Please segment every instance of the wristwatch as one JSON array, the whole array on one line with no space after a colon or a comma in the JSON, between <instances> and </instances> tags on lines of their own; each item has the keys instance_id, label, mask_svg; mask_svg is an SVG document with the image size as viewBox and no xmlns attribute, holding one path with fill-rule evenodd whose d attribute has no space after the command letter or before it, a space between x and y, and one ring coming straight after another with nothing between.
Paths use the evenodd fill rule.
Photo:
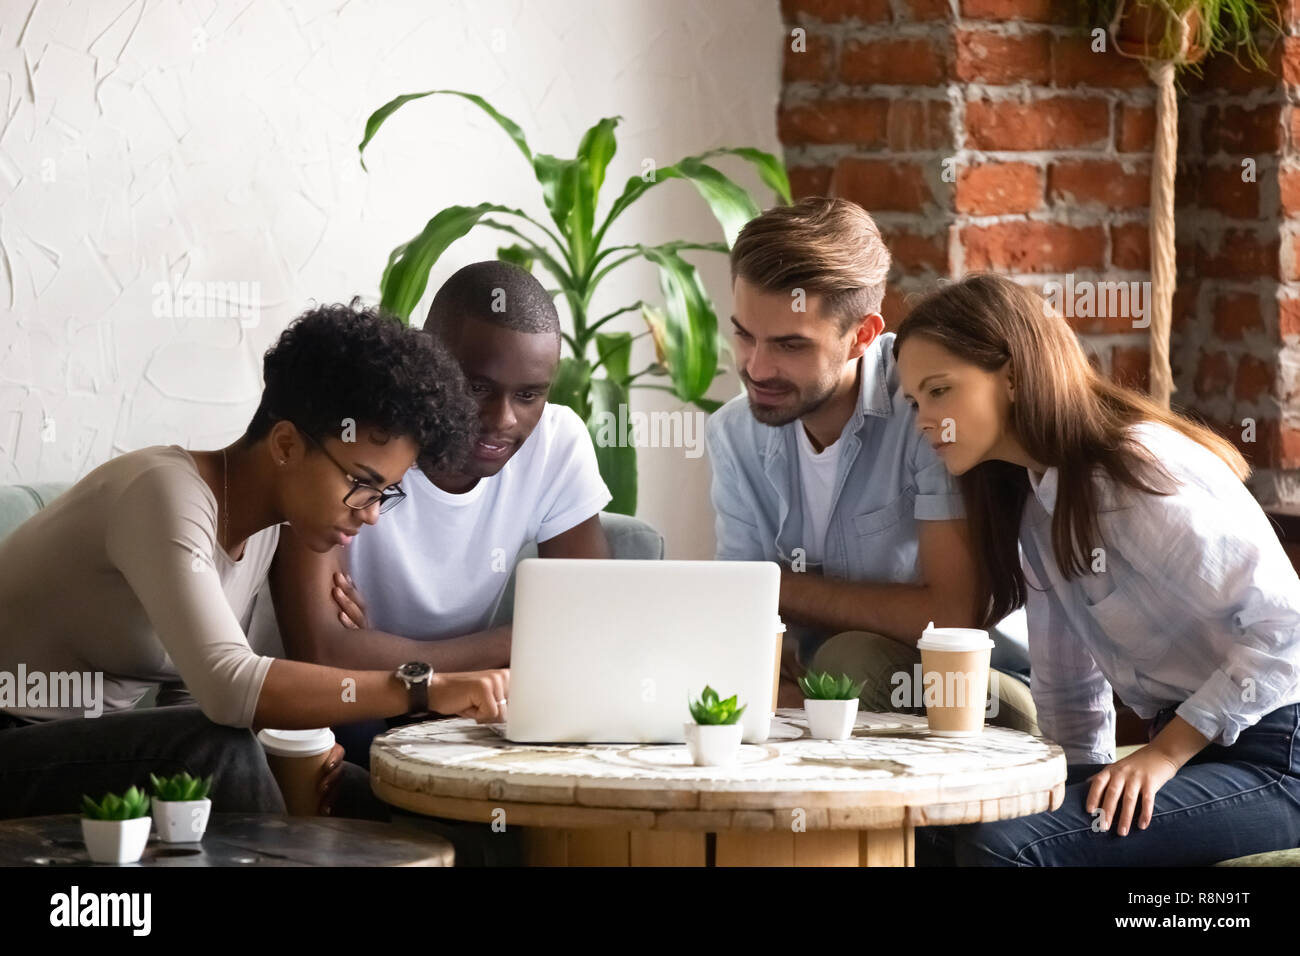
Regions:
<instances>
[{"instance_id":1,"label":"wristwatch","mask_svg":"<svg viewBox=\"0 0 1300 956\"><path fill-rule=\"evenodd\" d=\"M410 662L399 667L394 675L406 685L408 693L408 713L417 714L429 712L429 704L428 693L430 680L434 672L432 666L424 662Z\"/></svg>"}]
</instances>

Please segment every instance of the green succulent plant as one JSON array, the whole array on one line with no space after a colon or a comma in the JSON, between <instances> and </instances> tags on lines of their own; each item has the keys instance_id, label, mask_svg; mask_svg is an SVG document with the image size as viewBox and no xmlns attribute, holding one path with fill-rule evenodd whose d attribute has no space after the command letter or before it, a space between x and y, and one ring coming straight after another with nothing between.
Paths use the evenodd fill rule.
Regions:
<instances>
[{"instance_id":1,"label":"green succulent plant","mask_svg":"<svg viewBox=\"0 0 1300 956\"><path fill-rule=\"evenodd\" d=\"M721 700L716 691L707 685L698 700L688 702L691 715L696 723L702 725L724 725L737 723L747 706L737 706L737 695Z\"/></svg>"},{"instance_id":2,"label":"green succulent plant","mask_svg":"<svg viewBox=\"0 0 1300 956\"><path fill-rule=\"evenodd\" d=\"M151 773L150 780L153 787L154 796L163 801L195 801L207 798L213 783L213 777L201 778L193 777L186 772L182 772L170 777L160 778Z\"/></svg>"},{"instance_id":3,"label":"green succulent plant","mask_svg":"<svg viewBox=\"0 0 1300 956\"><path fill-rule=\"evenodd\" d=\"M826 672L811 672L798 679L798 683L806 698L817 700L852 700L858 698L865 682L854 683L848 675L842 674L837 678Z\"/></svg>"},{"instance_id":4,"label":"green succulent plant","mask_svg":"<svg viewBox=\"0 0 1300 956\"><path fill-rule=\"evenodd\" d=\"M105 794L98 803L83 793L82 804L83 816L95 820L120 821L144 817L149 814L150 803L148 794L132 785L121 797L112 793Z\"/></svg>"}]
</instances>

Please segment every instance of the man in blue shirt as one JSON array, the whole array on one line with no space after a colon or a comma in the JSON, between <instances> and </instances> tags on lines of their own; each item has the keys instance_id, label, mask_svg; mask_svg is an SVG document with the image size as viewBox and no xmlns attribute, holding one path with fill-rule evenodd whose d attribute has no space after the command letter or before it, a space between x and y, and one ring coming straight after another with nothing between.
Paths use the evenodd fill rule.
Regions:
<instances>
[{"instance_id":1,"label":"man in blue shirt","mask_svg":"<svg viewBox=\"0 0 1300 956\"><path fill-rule=\"evenodd\" d=\"M745 226L731 251L734 309L731 322L738 373L747 390L711 416L706 434L712 469L718 559L777 561L782 566L780 612L788 624L779 705L796 707L803 698L794 679L807 667L866 680L862 698L865 710L924 712L912 687L917 641L926 625L978 627L985 605L959 493L929 440L914 427L912 410L901 396L891 346L880 311L891 258L870 215L847 200L816 198L769 210ZM1023 681L998 673L993 682L998 699L993 722L1037 733L1031 697Z\"/></svg>"}]
</instances>

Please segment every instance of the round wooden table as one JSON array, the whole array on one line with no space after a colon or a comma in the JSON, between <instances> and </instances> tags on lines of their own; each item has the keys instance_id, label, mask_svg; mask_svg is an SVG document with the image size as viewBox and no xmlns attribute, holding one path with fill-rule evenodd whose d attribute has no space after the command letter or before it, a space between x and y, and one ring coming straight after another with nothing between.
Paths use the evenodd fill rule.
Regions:
<instances>
[{"instance_id":1,"label":"round wooden table","mask_svg":"<svg viewBox=\"0 0 1300 956\"><path fill-rule=\"evenodd\" d=\"M452 843L436 834L422 833L375 821L320 817L294 817L259 814L212 813L203 839L195 843L164 843L153 832L140 861L137 866L452 866L455 858ZM93 866L87 855L78 814L65 814L0 821L0 866Z\"/></svg>"},{"instance_id":2,"label":"round wooden table","mask_svg":"<svg viewBox=\"0 0 1300 956\"><path fill-rule=\"evenodd\" d=\"M1058 745L1020 732L988 725L977 738L940 737L929 733L925 718L901 714L859 713L852 738L838 742L810 739L801 708L778 710L766 743L742 746L739 763L731 768L693 767L684 745L515 744L469 719L438 720L403 726L374 739L371 750L372 789L385 802L422 814L523 829L526 861L535 865L912 865L914 827L1006 819L1057 808L1063 800L1066 760Z\"/></svg>"}]
</instances>

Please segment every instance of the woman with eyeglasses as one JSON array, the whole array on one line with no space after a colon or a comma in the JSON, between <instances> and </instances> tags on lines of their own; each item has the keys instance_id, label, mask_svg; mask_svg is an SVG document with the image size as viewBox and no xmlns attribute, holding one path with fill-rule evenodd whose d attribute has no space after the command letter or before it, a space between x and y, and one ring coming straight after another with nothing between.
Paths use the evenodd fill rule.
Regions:
<instances>
[{"instance_id":1,"label":"woman with eyeglasses","mask_svg":"<svg viewBox=\"0 0 1300 956\"><path fill-rule=\"evenodd\" d=\"M0 542L0 818L76 810L82 793L96 795L145 782L150 772L215 774L214 803L223 811L282 812L285 807L250 728L304 729L425 711L470 716L484 722L500 719L507 691L508 671L431 675L426 664L412 663L396 672L340 669L259 655L249 647L244 630L285 522L306 546L322 552L341 545L403 498L399 480L419 458L454 463L475 434L477 411L455 360L430 336L355 304L314 308L292 322L265 356L262 400L244 435L224 449L190 452L177 445L153 446L124 454L101 465ZM151 688L161 687L160 704L182 686L198 705L133 709Z\"/></svg>"}]
</instances>

